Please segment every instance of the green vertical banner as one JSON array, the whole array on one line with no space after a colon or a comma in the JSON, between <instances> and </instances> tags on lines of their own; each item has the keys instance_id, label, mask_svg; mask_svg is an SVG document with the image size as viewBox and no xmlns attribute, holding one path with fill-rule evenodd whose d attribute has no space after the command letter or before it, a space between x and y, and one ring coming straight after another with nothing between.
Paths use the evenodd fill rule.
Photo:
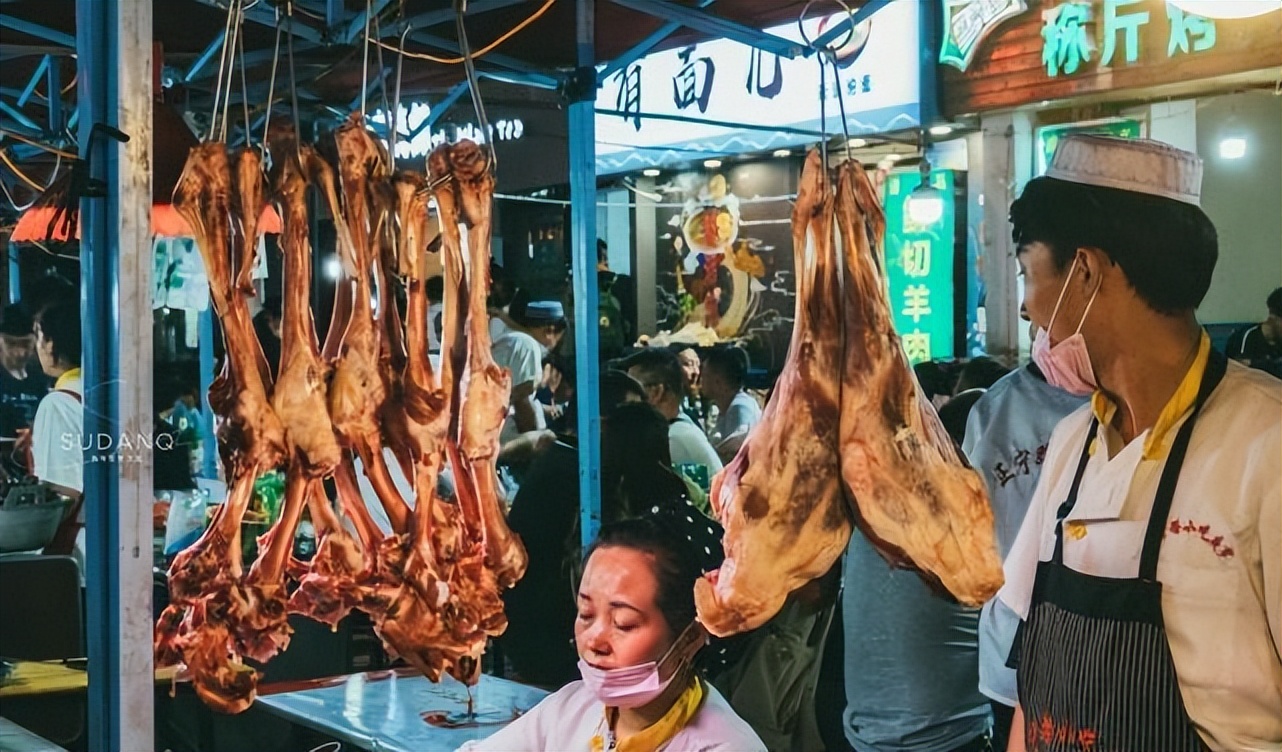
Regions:
<instances>
[{"instance_id":1,"label":"green vertical banner","mask_svg":"<svg viewBox=\"0 0 1282 752\"><path fill-rule=\"evenodd\" d=\"M930 225L916 224L909 215L906 204L912 192L921 182L921 174L913 170L889 175L885 181L884 198L887 221L885 250L890 302L894 323L910 361L914 364L933 359L947 359L954 357L954 247L956 210L953 193L955 177L951 170L934 170L929 175L930 185L940 193L944 203L943 215Z\"/></svg>"}]
</instances>

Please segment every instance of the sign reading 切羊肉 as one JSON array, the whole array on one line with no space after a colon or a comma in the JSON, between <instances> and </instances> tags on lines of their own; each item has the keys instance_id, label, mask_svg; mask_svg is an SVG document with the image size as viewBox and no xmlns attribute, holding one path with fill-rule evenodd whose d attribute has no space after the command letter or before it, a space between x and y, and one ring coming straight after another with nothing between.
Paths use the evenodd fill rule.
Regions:
<instances>
[{"instance_id":1,"label":"sign reading \u5207\u7f8a\u8089","mask_svg":"<svg viewBox=\"0 0 1282 752\"><path fill-rule=\"evenodd\" d=\"M890 302L895 326L910 362L914 364L928 360L953 357L955 353L954 245L956 212L953 192L955 179L954 172L947 170L934 170L929 177L931 186L941 193L945 209L938 220L928 225L920 225L913 222L907 210L907 200L922 179L916 171L895 173L887 177L884 187L884 202L887 224L884 252Z\"/></svg>"}]
</instances>

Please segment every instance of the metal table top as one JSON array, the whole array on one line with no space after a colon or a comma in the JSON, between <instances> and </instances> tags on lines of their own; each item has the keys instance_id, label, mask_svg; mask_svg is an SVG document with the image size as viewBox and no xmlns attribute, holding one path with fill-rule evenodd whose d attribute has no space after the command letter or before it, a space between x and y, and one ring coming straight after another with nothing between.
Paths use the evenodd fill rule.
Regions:
<instances>
[{"instance_id":1,"label":"metal table top","mask_svg":"<svg viewBox=\"0 0 1282 752\"><path fill-rule=\"evenodd\" d=\"M262 687L256 704L265 710L316 731L372 752L405 752L452 751L467 741L488 737L542 700L548 692L484 674L472 691L478 723L456 726L440 719L466 712L467 688L448 676L436 685L420 675L404 670L363 673L289 686Z\"/></svg>"}]
</instances>

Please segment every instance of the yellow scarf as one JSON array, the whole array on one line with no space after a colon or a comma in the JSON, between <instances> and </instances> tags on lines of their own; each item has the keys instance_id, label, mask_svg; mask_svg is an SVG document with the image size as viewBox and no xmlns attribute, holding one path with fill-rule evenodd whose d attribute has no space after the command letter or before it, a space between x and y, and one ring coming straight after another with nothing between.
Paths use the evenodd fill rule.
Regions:
<instances>
[{"instance_id":1,"label":"yellow scarf","mask_svg":"<svg viewBox=\"0 0 1282 752\"><path fill-rule=\"evenodd\" d=\"M619 752L656 752L686 727L700 708L706 693L702 680L696 677L661 719L637 734L618 740L615 749ZM590 748L591 752L605 752L605 738L601 733L592 737ZM619 711L615 708L606 708L606 728L612 727Z\"/></svg>"},{"instance_id":2,"label":"yellow scarf","mask_svg":"<svg viewBox=\"0 0 1282 752\"><path fill-rule=\"evenodd\" d=\"M81 377L81 367L75 367L63 373L55 382L54 389L62 389L64 385L72 381Z\"/></svg>"}]
</instances>

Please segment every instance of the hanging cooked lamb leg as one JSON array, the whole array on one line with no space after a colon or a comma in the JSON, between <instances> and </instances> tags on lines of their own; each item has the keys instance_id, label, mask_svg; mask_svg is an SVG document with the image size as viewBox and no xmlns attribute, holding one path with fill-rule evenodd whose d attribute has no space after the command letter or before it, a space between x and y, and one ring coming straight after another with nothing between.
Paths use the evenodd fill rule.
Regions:
<instances>
[{"instance_id":1,"label":"hanging cooked lamb leg","mask_svg":"<svg viewBox=\"0 0 1282 752\"><path fill-rule=\"evenodd\" d=\"M729 465L714 478L710 499L725 529L725 560L721 568L696 583L695 594L700 621L715 635L726 635L758 627L774 615L791 591L828 571L846 547L851 529L850 515L840 487L837 451L842 349L839 277L832 235L832 200L825 187L824 168L817 152L811 152L805 163L792 216L793 245L798 275L795 324L786 362L761 420ZM813 263L807 260L807 248L813 248Z\"/></svg>"},{"instance_id":2,"label":"hanging cooked lamb leg","mask_svg":"<svg viewBox=\"0 0 1282 752\"><path fill-rule=\"evenodd\" d=\"M257 258L259 218L267 202L264 187L263 160L261 151L254 146L246 146L237 153L235 160L235 191L233 195L233 210L240 216L241 242L234 266L236 270L235 288L241 295L254 296L256 291L253 285L252 274Z\"/></svg>"},{"instance_id":3,"label":"hanging cooked lamb leg","mask_svg":"<svg viewBox=\"0 0 1282 752\"><path fill-rule=\"evenodd\" d=\"M466 224L469 256L467 303L467 379L462 397L458 439L462 466L456 469L459 475L467 475L467 483L459 483L461 507L472 530L479 530L487 561L502 587L510 587L523 575L528 561L521 541L508 527L499 496L496 467L500 431L508 410L512 376L493 361L486 306L490 284L489 271L494 181L485 152L473 142L463 141L455 145L438 148L429 159L435 176L446 161L453 179L436 192L444 245L462 241L456 228L460 219ZM469 512L480 519L467 519ZM468 499L469 492L476 494L474 499Z\"/></svg>"},{"instance_id":4,"label":"hanging cooked lamb leg","mask_svg":"<svg viewBox=\"0 0 1282 752\"><path fill-rule=\"evenodd\" d=\"M841 474L854 502L855 518L861 529L892 563L920 570L927 579L939 582L962 603L977 607L989 599L1002 584L1002 572L994 538L994 520L981 477L964 462L931 405L919 389L892 323L892 314L880 269L885 220L872 184L858 163L846 162L838 171L836 215L845 255L845 363L841 393Z\"/></svg>"},{"instance_id":5,"label":"hanging cooked lamb leg","mask_svg":"<svg viewBox=\"0 0 1282 752\"><path fill-rule=\"evenodd\" d=\"M380 335L369 304L372 299L370 242L371 232L367 190L368 177L378 153L361 119L356 114L336 132L345 210L335 216L344 216L355 262L355 298L351 317L344 333L329 392L330 416L339 438L357 453L365 471L396 532L403 533L409 528L409 509L397 491L385 461L379 425L379 416L387 397L384 379L379 370Z\"/></svg>"}]
</instances>

